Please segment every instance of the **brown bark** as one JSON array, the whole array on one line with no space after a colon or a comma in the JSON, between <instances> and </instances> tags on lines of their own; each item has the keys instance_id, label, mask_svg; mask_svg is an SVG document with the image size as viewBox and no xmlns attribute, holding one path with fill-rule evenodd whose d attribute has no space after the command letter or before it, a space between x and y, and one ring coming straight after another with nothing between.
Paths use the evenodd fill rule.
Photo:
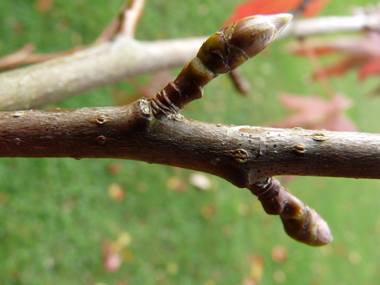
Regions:
<instances>
[{"instance_id":1,"label":"brown bark","mask_svg":"<svg viewBox=\"0 0 380 285\"><path fill-rule=\"evenodd\" d=\"M152 113L149 100L142 99L130 105L116 107L45 111L21 111L0 113L0 157L58 157L89 158L113 158L128 159L175 166L211 173L227 180L239 187L247 187L256 181L275 175L323 176L380 179L380 134L346 132L316 131L300 129L280 129L244 126L232 126L207 123L185 119L180 114L158 120Z\"/></svg>"}]
</instances>

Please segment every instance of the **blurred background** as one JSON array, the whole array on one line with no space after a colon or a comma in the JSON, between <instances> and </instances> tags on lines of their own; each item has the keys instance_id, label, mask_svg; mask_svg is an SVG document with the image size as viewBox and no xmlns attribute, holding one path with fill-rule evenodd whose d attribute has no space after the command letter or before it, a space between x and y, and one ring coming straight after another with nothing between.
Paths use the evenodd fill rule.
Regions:
<instances>
[{"instance_id":1,"label":"blurred background","mask_svg":"<svg viewBox=\"0 0 380 285\"><path fill-rule=\"evenodd\" d=\"M206 284L376 284L380 278L380 251L377 247L380 241L380 181L311 177L288 178L282 183L303 201L318 211L327 221L333 233L334 241L325 247L313 248L293 241L284 232L279 217L266 215L257 199L245 189L239 189L219 178L182 169L133 161L105 159L44 159L0 158L0 284ZM320 82L311 80L314 70L308 58L295 56L286 52L286 47L296 39L278 40L261 55L242 66L242 74L251 83L251 91L245 96L238 95L229 76L221 75L206 86L204 97L188 105L182 113L187 118L216 123L259 126L282 121L293 113L281 104L280 94L284 92L301 96L314 95L327 99ZM0 57L10 54L31 41L39 53L57 52L92 43L118 12L124 0L104 1L79 0L75 1L41 1L3 0L0 4ZM169 39L209 35L220 29L240 1L218 0L175 1L171 0L148 0L135 37L140 40ZM380 132L379 116L380 98L370 94L378 85L379 77L372 76L359 83L356 70L351 70L341 77L330 77L329 81L334 91L352 100L352 107L345 113L361 132ZM70 108L108 106L131 102L142 96L142 86L161 89L180 69L163 72L168 80L157 80L157 75L146 75L92 91L48 107ZM331 0L319 15L347 15L352 13L354 6L366 6L373 0ZM327 65L339 59L340 54L320 59ZM333 34L324 38L335 39L341 35Z\"/></svg>"}]
</instances>

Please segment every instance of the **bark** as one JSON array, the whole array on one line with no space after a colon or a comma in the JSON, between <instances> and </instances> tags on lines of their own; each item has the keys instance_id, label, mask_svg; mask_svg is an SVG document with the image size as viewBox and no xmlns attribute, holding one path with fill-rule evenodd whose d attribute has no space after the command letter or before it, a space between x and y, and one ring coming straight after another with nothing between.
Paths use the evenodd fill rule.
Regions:
<instances>
[{"instance_id":1,"label":"bark","mask_svg":"<svg viewBox=\"0 0 380 285\"><path fill-rule=\"evenodd\" d=\"M367 14L361 14L349 16L331 16L299 20L292 21L284 30L278 37L278 39L282 38L295 37L303 37L315 35L334 33L345 32L353 32L362 31L366 29L380 30L380 21L379 12L374 12Z\"/></svg>"},{"instance_id":2,"label":"bark","mask_svg":"<svg viewBox=\"0 0 380 285\"><path fill-rule=\"evenodd\" d=\"M210 173L225 179L239 187L248 187L259 180L276 175L328 176L335 177L370 178L380 179L380 134L345 132L334 132L322 130L280 129L245 126L232 126L207 123L185 119L180 114L158 120L153 114L149 100L142 99L130 105L117 107L73 109L69 110L4 112L0 114L0 157L72 157L77 159L84 158L111 158L128 159L181 167Z\"/></svg>"},{"instance_id":3,"label":"bark","mask_svg":"<svg viewBox=\"0 0 380 285\"><path fill-rule=\"evenodd\" d=\"M68 56L55 59L42 63L0 74L0 110L15 110L35 108L46 104L60 101L83 92L141 74L157 71L163 68L179 67L192 59L200 45L201 39L172 40L151 42L143 42L125 37L121 37L114 41L100 44Z\"/></svg>"},{"instance_id":4,"label":"bark","mask_svg":"<svg viewBox=\"0 0 380 285\"><path fill-rule=\"evenodd\" d=\"M121 36L112 41L100 44L74 54L16 70L0 74L0 110L15 110L36 108L49 103L57 102L89 90L142 74L156 71L166 68L182 66L188 62L194 57L205 38L200 38L144 42L135 40L129 37ZM314 19L294 20L277 38L292 37L298 37L337 32L359 31L369 28L380 30L380 18L377 13L366 15L359 15L343 17L323 17Z\"/></svg>"}]
</instances>

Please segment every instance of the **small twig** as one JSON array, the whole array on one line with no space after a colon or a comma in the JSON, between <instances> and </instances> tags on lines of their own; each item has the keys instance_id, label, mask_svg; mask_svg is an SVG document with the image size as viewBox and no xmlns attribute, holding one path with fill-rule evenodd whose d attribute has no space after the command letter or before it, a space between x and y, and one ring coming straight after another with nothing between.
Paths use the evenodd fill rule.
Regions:
<instances>
[{"instance_id":1,"label":"small twig","mask_svg":"<svg viewBox=\"0 0 380 285\"><path fill-rule=\"evenodd\" d=\"M371 95L374 97L378 97L380 94L380 86L378 87L371 92Z\"/></svg>"},{"instance_id":2,"label":"small twig","mask_svg":"<svg viewBox=\"0 0 380 285\"><path fill-rule=\"evenodd\" d=\"M123 16L121 24L120 33L120 34L132 37L132 38L135 36L135 32L137 28L138 23L141 17L145 4L145 0L132 0L132 1L127 9L123 12Z\"/></svg>"},{"instance_id":3,"label":"small twig","mask_svg":"<svg viewBox=\"0 0 380 285\"><path fill-rule=\"evenodd\" d=\"M108 41L119 31L120 31L122 23L124 17L124 13L125 11L128 7L127 2L129 1L126 1L122 6L119 11L117 15L107 26L95 41L95 44L98 44L103 43Z\"/></svg>"},{"instance_id":4,"label":"small twig","mask_svg":"<svg viewBox=\"0 0 380 285\"><path fill-rule=\"evenodd\" d=\"M244 96L246 96L250 91L251 87L249 83L244 77L242 74L240 69L238 67L237 69L230 71L229 75L237 91Z\"/></svg>"},{"instance_id":5,"label":"small twig","mask_svg":"<svg viewBox=\"0 0 380 285\"><path fill-rule=\"evenodd\" d=\"M87 46L78 47L65 51L57 53L46 54L42 54L32 53L35 49L34 44L29 44L25 45L22 49L4 57L0 58L0 70L14 69L20 66L29 64L40 63L53 59L73 54L81 50L88 48Z\"/></svg>"},{"instance_id":6,"label":"small twig","mask_svg":"<svg viewBox=\"0 0 380 285\"><path fill-rule=\"evenodd\" d=\"M0 59L0 70L3 70L12 69L20 65L32 54L35 49L35 45L32 43L28 43L20 49L13 53L8 55L1 58Z\"/></svg>"},{"instance_id":7,"label":"small twig","mask_svg":"<svg viewBox=\"0 0 380 285\"><path fill-rule=\"evenodd\" d=\"M113 19L96 40L95 39L94 45L100 44L108 41L117 33L127 36L134 37L136 28L145 4L145 0L133 0L129 6L125 3L123 5L117 17ZM33 54L35 47L33 43L29 43L19 50L0 59L0 70L4 70L13 69L23 65L34 63L39 63L63 56L69 55L78 51L89 48L91 45L72 49L58 53L48 54Z\"/></svg>"},{"instance_id":8,"label":"small twig","mask_svg":"<svg viewBox=\"0 0 380 285\"><path fill-rule=\"evenodd\" d=\"M96 44L100 44L106 42L110 40L120 28L120 19L119 21L120 16L119 16L115 18L107 25L107 26L95 41L94 43Z\"/></svg>"},{"instance_id":9,"label":"small twig","mask_svg":"<svg viewBox=\"0 0 380 285\"><path fill-rule=\"evenodd\" d=\"M296 17L303 13L303 12L307 6L311 1L314 1L312 0L303 0L295 10L294 9L293 15Z\"/></svg>"}]
</instances>

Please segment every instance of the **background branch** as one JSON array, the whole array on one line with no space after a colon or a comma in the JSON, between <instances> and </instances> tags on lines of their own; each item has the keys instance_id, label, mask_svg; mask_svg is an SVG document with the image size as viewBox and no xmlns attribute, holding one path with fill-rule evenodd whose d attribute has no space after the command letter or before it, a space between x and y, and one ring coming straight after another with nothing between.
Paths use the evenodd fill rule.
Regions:
<instances>
[{"instance_id":1,"label":"background branch","mask_svg":"<svg viewBox=\"0 0 380 285\"><path fill-rule=\"evenodd\" d=\"M143 11L145 3L145 0L133 0L129 5L129 9L126 9L124 13L124 21L122 24L120 33L126 35L134 38L138 23Z\"/></svg>"},{"instance_id":2,"label":"background branch","mask_svg":"<svg viewBox=\"0 0 380 285\"><path fill-rule=\"evenodd\" d=\"M138 41L124 36L119 36L113 41L100 44L64 57L51 60L47 62L0 74L0 110L13 110L35 108L50 103L57 102L92 89L122 80L126 78L167 68L182 66L193 58L202 43L206 38L198 38L175 40L168 40L149 42ZM380 29L380 18L377 13L342 17L323 17L314 19L296 20L281 33L279 38L288 37L301 37L318 34L337 32L360 31L367 28Z\"/></svg>"}]
</instances>

